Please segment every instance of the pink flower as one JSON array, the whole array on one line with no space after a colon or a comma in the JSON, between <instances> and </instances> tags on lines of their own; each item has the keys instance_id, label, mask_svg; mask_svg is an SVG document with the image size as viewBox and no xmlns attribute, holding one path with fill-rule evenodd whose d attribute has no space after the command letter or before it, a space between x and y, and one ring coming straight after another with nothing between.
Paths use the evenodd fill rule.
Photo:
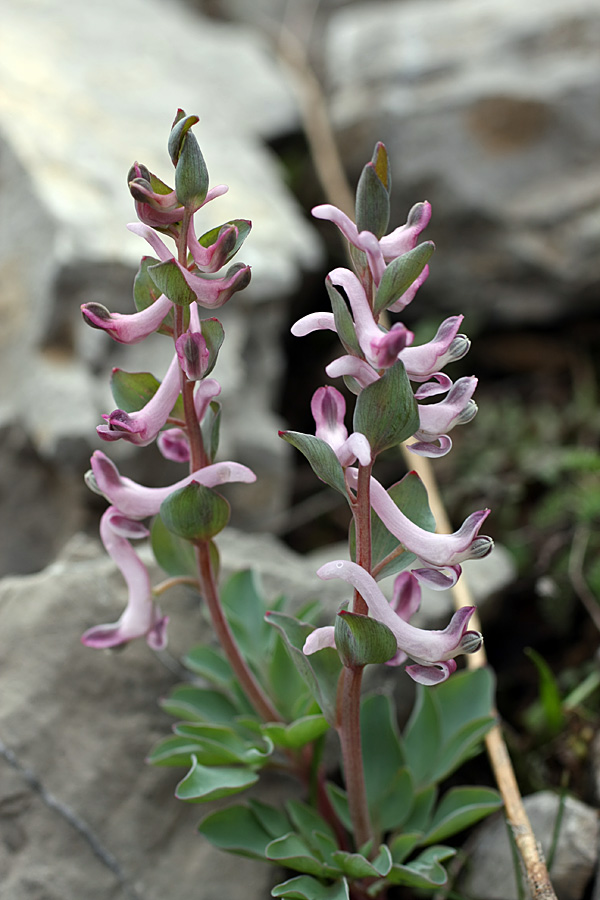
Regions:
<instances>
[{"instance_id":1,"label":"pink flower","mask_svg":"<svg viewBox=\"0 0 600 900\"><path fill-rule=\"evenodd\" d=\"M409 346L400 351L399 358L404 364L410 379L414 381L426 381L437 373L448 363L462 358L468 351L470 347L470 341L466 336L456 334L464 317L461 315L447 318L440 326L434 338L423 345Z\"/></svg>"},{"instance_id":2,"label":"pink flower","mask_svg":"<svg viewBox=\"0 0 600 900\"><path fill-rule=\"evenodd\" d=\"M242 264L233 265L223 277L215 277L209 274L194 274L179 262L153 229L141 223L132 223L127 226L130 231L146 239L153 249L161 262L173 262L179 270L188 286L193 292L199 305L205 308L216 308L225 304L235 292L241 290L247 286L250 280L250 267Z\"/></svg>"},{"instance_id":3,"label":"pink flower","mask_svg":"<svg viewBox=\"0 0 600 900\"><path fill-rule=\"evenodd\" d=\"M131 546L130 540L147 537L149 532L139 522L130 520L112 506L105 511L100 524L100 535L105 548L122 573L128 588L128 599L126 608L117 622L96 626L86 631L80 640L87 646L100 649L114 647L140 637L145 637L149 646L156 650L163 649L167 643L166 626L169 618L162 615L152 598L150 579L146 567Z\"/></svg>"},{"instance_id":4,"label":"pink flower","mask_svg":"<svg viewBox=\"0 0 600 900\"><path fill-rule=\"evenodd\" d=\"M103 440L111 442L122 439L140 446L146 446L155 440L160 430L165 424L177 400L181 389L179 365L177 355L174 355L163 381L155 393L142 409L136 412L128 413L119 409L103 416L107 424L97 426L97 432Z\"/></svg>"},{"instance_id":5,"label":"pink flower","mask_svg":"<svg viewBox=\"0 0 600 900\"><path fill-rule=\"evenodd\" d=\"M419 580L429 584L432 588L442 590L453 585L460 574L460 563L466 559L481 558L489 554L493 548L492 538L485 536L478 536L479 529L489 514L489 509L480 510L470 515L456 532L449 535L429 532L421 528L406 517L396 505L385 489L375 478L371 477L370 485L371 505L385 526L409 552L413 553L425 567L413 569L413 573ZM346 471L349 485L356 488L358 471L349 467Z\"/></svg>"},{"instance_id":6,"label":"pink flower","mask_svg":"<svg viewBox=\"0 0 600 900\"><path fill-rule=\"evenodd\" d=\"M396 638L398 651L413 659L416 664L407 667L408 674L417 682L428 685L439 683L446 680L457 668L455 657L460 654L473 652L481 647L482 637L478 632L468 631L468 622L476 607L464 607L455 613L447 627L440 631L419 629L409 624L405 618L419 602L417 595L418 588L410 575L404 577L400 590L409 596L399 599L400 611L396 611L388 602L373 578L365 569L350 561L338 560L324 564L316 574L324 580L339 578L351 584L361 595L368 607L371 615L390 629ZM332 627L316 630L309 635L303 647L303 652L308 655L327 646L334 646Z\"/></svg>"},{"instance_id":7,"label":"pink flower","mask_svg":"<svg viewBox=\"0 0 600 900\"><path fill-rule=\"evenodd\" d=\"M397 228L391 233L378 240L371 232L365 231L359 233L355 223L339 209L329 204L317 206L312 211L313 216L333 222L352 245L366 253L371 273L376 285L379 284L387 263L415 248L420 234L428 224L431 217L431 206L427 201L414 205L409 213L406 224ZM398 311L406 306L413 298L420 284L424 282L428 274L428 267L426 266L419 278L403 296L397 300L392 309ZM412 296L407 297L410 291Z\"/></svg>"},{"instance_id":8,"label":"pink flower","mask_svg":"<svg viewBox=\"0 0 600 900\"><path fill-rule=\"evenodd\" d=\"M349 438L344 422L346 407L343 395L333 387L328 386L317 389L311 401L311 409L316 425L316 437L324 441L330 445L344 468L352 464L358 459L360 465L365 466L371 464L371 450L367 439L363 434L354 432Z\"/></svg>"},{"instance_id":9,"label":"pink flower","mask_svg":"<svg viewBox=\"0 0 600 900\"><path fill-rule=\"evenodd\" d=\"M157 514L164 499L178 489L187 486L191 480L210 488L226 483L235 482L253 483L256 479L255 474L247 467L235 462L222 462L209 465L190 474L174 484L161 488L151 488L143 486L126 477L121 476L115 464L101 451L95 451L91 459L91 473L86 478L89 487L102 495L123 515L135 520L142 519Z\"/></svg>"},{"instance_id":10,"label":"pink flower","mask_svg":"<svg viewBox=\"0 0 600 900\"><path fill-rule=\"evenodd\" d=\"M477 378L471 376L458 379L451 387L447 397L442 401L429 405L418 404L420 427L414 436L417 440L415 444L408 445L408 449L419 455L433 457L445 455L452 448L452 442L447 433L457 425L466 423L472 420L477 412L477 404L471 399L477 384Z\"/></svg>"},{"instance_id":11,"label":"pink flower","mask_svg":"<svg viewBox=\"0 0 600 900\"><path fill-rule=\"evenodd\" d=\"M156 301L142 311L131 314L110 313L102 304L92 302L81 305L81 310L85 320L91 326L105 331L116 341L125 344L132 344L140 342L158 329L173 305L166 295L161 294Z\"/></svg>"}]
</instances>

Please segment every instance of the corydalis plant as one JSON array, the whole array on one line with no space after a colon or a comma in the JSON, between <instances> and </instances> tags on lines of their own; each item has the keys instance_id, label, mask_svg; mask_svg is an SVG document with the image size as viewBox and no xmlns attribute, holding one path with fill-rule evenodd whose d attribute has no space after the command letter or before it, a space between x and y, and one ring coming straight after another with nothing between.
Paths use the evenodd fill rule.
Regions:
<instances>
[{"instance_id":1,"label":"corydalis plant","mask_svg":"<svg viewBox=\"0 0 600 900\"><path fill-rule=\"evenodd\" d=\"M351 433L346 426L346 398L331 384L317 389L311 401L316 433L281 432L281 436L305 454L318 477L344 496L352 511L351 560L334 560L318 569L319 578L344 580L353 597L333 623L314 628L318 607L301 611L298 620L284 611L282 599L269 610L251 573L238 573L220 590L215 536L228 524L229 505L216 489L227 482L254 482L254 472L235 461L217 462L220 384L211 376L225 335L221 322L210 314L248 284L251 272L243 263L229 264L251 229L248 220L232 220L197 237L194 213L227 190L223 184L209 190L208 172L191 127L198 119L178 111L167 145L175 171L173 189L136 162L127 178L139 221L128 228L146 241L155 255L144 257L134 284L135 313L123 316L91 302L81 308L86 321L121 343L136 343L156 331L173 341L172 359L161 382L151 374L113 370L110 383L117 408L105 414L97 435L108 444L122 439L143 448L155 441L163 457L186 465L189 472L168 487L150 488L124 476L102 450L94 452L86 482L110 503L100 522L101 540L128 584L128 602L118 621L89 628L81 640L90 647L111 648L143 636L154 651L166 646L168 619L156 602L169 586L183 581L199 589L218 643L193 647L183 663L204 682L176 687L163 707L183 720L150 753L152 763L188 767L175 792L182 801L203 802L236 794L255 784L262 769L283 768L301 780L308 802L292 800L279 809L256 799L209 814L199 830L218 847L265 860L300 873L272 889L272 896L318 900L360 900L384 895L391 884L431 888L447 883L443 861L456 851L438 842L498 807L497 794L481 787L453 789L436 802L438 783L471 755L491 723L491 681L487 672L456 674L456 658L481 646L481 634L468 628L473 607L461 608L442 631L426 631L409 624L421 601L421 585L442 589L457 582L463 560L487 555L493 542L478 533L489 511L474 512L453 535L436 535L423 484L413 472L387 490L371 473L379 455L409 439L414 453L437 457L450 451L450 429L473 418L475 377L451 380L441 369L467 352L470 341L459 332L462 316L446 318L430 342L414 346L414 336L404 324L383 325L385 311L402 312L426 278L433 244L417 242L431 215L429 203L416 204L404 225L388 234L390 180L385 149L380 144L362 174L357 193L357 224L331 205L316 207L314 215L334 221L348 240L353 269L337 268L326 279L332 311L310 314L292 328L297 336L325 327L338 333L344 353L326 368L330 377L342 377L355 400ZM418 702L403 737L398 736L389 700L380 695L361 701L361 677L366 664L402 665L419 686ZM345 788L328 781L321 759L325 734L332 726L339 734ZM172 578L155 588L133 543L150 535L156 559ZM376 582L396 575L391 603Z\"/></svg>"}]
</instances>

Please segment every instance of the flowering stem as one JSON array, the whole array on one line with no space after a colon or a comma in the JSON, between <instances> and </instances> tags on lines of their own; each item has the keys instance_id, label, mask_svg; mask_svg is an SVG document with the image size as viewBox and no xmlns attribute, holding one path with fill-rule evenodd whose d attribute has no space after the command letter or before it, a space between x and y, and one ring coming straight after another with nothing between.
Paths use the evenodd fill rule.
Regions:
<instances>
[{"instance_id":1,"label":"flowering stem","mask_svg":"<svg viewBox=\"0 0 600 900\"><path fill-rule=\"evenodd\" d=\"M368 806L364 773L360 725L360 698L363 667L345 666L340 676L337 703L337 729L340 741L350 814L357 848L366 843L373 835ZM353 508L356 538L356 562L370 572L371 568L371 530L370 481L372 465L359 467L357 492ZM368 607L361 595L355 589L353 603L353 613L368 615Z\"/></svg>"},{"instance_id":2,"label":"flowering stem","mask_svg":"<svg viewBox=\"0 0 600 900\"><path fill-rule=\"evenodd\" d=\"M337 729L341 747L346 787L348 795L349 809L357 850L373 837L368 807L364 775L360 728L360 698L363 667L344 667L341 673L338 688Z\"/></svg>"},{"instance_id":3,"label":"flowering stem","mask_svg":"<svg viewBox=\"0 0 600 900\"><path fill-rule=\"evenodd\" d=\"M209 541L200 541L195 546L195 553L198 570L201 593L207 605L216 636L243 690L258 714L266 721L281 721L281 717L261 687L241 654L222 608L211 559ZM194 403L194 382L189 380L183 370L181 370L182 393L186 428L190 449L190 473L206 467L210 462L205 449L203 438ZM187 208L183 218L178 246L178 259L181 265L187 265L187 238L191 215ZM174 337L176 341L185 331L184 308L176 304Z\"/></svg>"}]
</instances>

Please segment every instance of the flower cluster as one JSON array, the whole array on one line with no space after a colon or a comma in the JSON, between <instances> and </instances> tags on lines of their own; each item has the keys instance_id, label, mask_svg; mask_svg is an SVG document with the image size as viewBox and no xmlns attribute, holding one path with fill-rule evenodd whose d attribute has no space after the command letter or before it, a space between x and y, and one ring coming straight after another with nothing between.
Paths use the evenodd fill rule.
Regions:
<instances>
[{"instance_id":1,"label":"flower cluster","mask_svg":"<svg viewBox=\"0 0 600 900\"><path fill-rule=\"evenodd\" d=\"M410 520L369 471L379 452L413 436L407 448L415 454L431 457L444 456L452 447L449 432L457 425L469 422L478 410L472 398L478 380L471 375L452 381L442 369L467 353L471 342L459 331L463 318L460 314L445 319L430 342L414 346L414 334L401 322L385 328L382 321L387 310L400 313L415 297L428 275L428 260L434 249L432 242L417 243L432 213L428 202L417 203L409 213L406 224L385 235L389 216L389 175L385 148L379 143L371 162L365 167L357 192L357 217L360 227L341 211L330 204L315 207L313 216L335 223L349 243L349 253L355 271L340 267L330 272L326 284L333 311L308 314L293 325L291 333L300 337L318 329L336 331L346 352L325 368L331 378L343 377L349 390L357 395L353 434L349 436L344 422L346 409L344 396L332 386L318 388L312 402L316 438L330 446L343 471L345 487L354 512L360 504L359 468L368 467L368 505L398 542L399 552L405 552L408 567L396 580L393 604L388 603L369 570L354 562L335 561L322 567L317 574L323 579L340 578L348 582L362 598L371 615L390 629L397 641L396 664L409 657L416 663L406 669L415 680L428 685L445 680L456 668L455 656L478 649L482 636L466 629L474 608L466 607L457 612L445 630L426 632L409 625L408 619L420 605L421 583L440 591L456 584L463 560L483 557L492 550L493 540L478 533L490 510L475 511L453 535L435 534ZM317 629L307 639L303 652L310 654L335 643L333 626ZM384 438L385 425L372 423L385 416L399 419L393 405L405 406L404 429ZM402 397L387 386L401 384L408 385ZM356 426L368 426L372 440ZM390 372L403 372L392 383Z\"/></svg>"},{"instance_id":2,"label":"flower cluster","mask_svg":"<svg viewBox=\"0 0 600 900\"><path fill-rule=\"evenodd\" d=\"M166 459L190 463L190 475L164 488L148 488L120 475L117 468L101 450L94 453L86 480L91 489L103 495L110 504L102 519L99 533L106 549L123 574L129 593L126 609L117 622L90 628L82 637L83 644L99 648L112 647L143 636L154 649L166 646L166 621L155 602L147 569L130 542L150 534L140 521L158 514L163 502L191 484L211 489L228 482L254 482L254 472L235 462L213 462L216 446L208 449L202 444L201 431L215 415L216 399L221 389L216 379L207 377L214 367L224 332L217 318L202 318L199 310L214 310L249 283L251 269L242 263L231 265L224 274L219 274L240 248L252 225L246 220L233 220L198 237L194 227L194 212L227 191L226 185L208 188L208 175L200 150L190 128L198 119L178 111L169 140L169 150L175 169L175 189L170 188L138 162L129 171L128 181L139 222L129 225L130 231L146 240L156 257L144 257L134 287L135 312L128 315L112 313L98 303L86 303L80 308L87 323L108 333L117 343L134 344L159 331L172 337L175 346L172 359L161 383L144 373L113 372L112 390L119 407L103 416L104 422L97 427L98 437L107 442L122 440L144 447L155 441ZM183 414L182 393L187 392L193 428ZM163 238L175 245L171 249Z\"/></svg>"}]
</instances>

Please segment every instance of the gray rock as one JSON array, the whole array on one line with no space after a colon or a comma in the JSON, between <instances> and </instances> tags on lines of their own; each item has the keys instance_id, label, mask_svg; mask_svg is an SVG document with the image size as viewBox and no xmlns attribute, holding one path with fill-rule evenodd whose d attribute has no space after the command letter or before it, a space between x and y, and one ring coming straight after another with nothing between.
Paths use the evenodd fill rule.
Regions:
<instances>
[{"instance_id":1,"label":"gray rock","mask_svg":"<svg viewBox=\"0 0 600 900\"><path fill-rule=\"evenodd\" d=\"M599 836L598 811L571 797L566 797L560 831L550 877L559 900L581 900L595 869ZM478 827L473 839L467 867L459 880L460 890L466 894L486 900L517 900L518 896L515 874L505 821L502 816L494 816ZM547 856L551 847L560 798L548 790L524 798L525 807L535 834Z\"/></svg>"},{"instance_id":2,"label":"gray rock","mask_svg":"<svg viewBox=\"0 0 600 900\"><path fill-rule=\"evenodd\" d=\"M267 896L277 876L270 868L250 860L228 857L199 838L194 827L207 809L178 802L172 795L181 771L147 767L143 761L152 744L169 731L172 720L157 707L157 699L168 692L175 679L141 641L129 645L123 653L106 654L84 648L78 640L83 630L117 611L124 604L124 584L99 544L78 537L52 566L37 575L4 579L0 584L0 650L4 686L0 698L0 861L3 895L12 900L155 900L221 900L258 900ZM183 593L176 603L171 636L175 653L189 644L191 631L200 626L196 602Z\"/></svg>"},{"instance_id":3,"label":"gray rock","mask_svg":"<svg viewBox=\"0 0 600 900\"><path fill-rule=\"evenodd\" d=\"M82 7L73 0L11 0L3 6L0 117L0 201L3 211L0 245L0 308L4 327L0 336L0 378L9 385L0 402L0 424L21 420L42 456L80 468L91 446L97 446L94 430L100 415L114 406L105 381L113 365L164 374L170 352L164 340L160 351L117 346L105 336L82 325L80 303L94 299L114 311L133 311L131 296L133 277L147 244L127 232L124 225L136 217L124 178L136 157L168 182L172 169L166 149L169 128L178 105L202 117L196 130L214 183L227 182L231 192L197 214L199 232L236 217L251 218L255 227L241 257L254 268L252 285L222 312L228 335L215 376L223 379L223 397L235 418L238 391L252 395L255 436L264 451L253 456L269 475L270 505L279 510L286 494L288 448L274 436L268 450L264 439L271 421L271 403L281 371L278 342L286 316L285 301L297 287L302 273L320 260L319 242L283 183L280 165L263 142L296 126L298 112L265 40L250 29L205 19L179 5L153 0L133 0ZM115 448L116 459L126 459L132 449ZM247 440L239 435L229 443L234 449Z\"/></svg>"},{"instance_id":4,"label":"gray rock","mask_svg":"<svg viewBox=\"0 0 600 900\"><path fill-rule=\"evenodd\" d=\"M396 195L394 224L402 224L408 207L419 198L432 201L434 217L426 236L435 240L438 248L426 292L447 311L476 310L487 319L535 323L589 308L600 275L597 250L600 234L598 154L600 150L600 127L591 110L598 107L597 51L600 28L600 9L596 0L565 4L559 0L489 0L484 5L476 0L408 0L404 2L360 2L331 15L325 54L333 114L346 163L356 172L370 156L375 140L383 140L390 150Z\"/></svg>"}]
</instances>

